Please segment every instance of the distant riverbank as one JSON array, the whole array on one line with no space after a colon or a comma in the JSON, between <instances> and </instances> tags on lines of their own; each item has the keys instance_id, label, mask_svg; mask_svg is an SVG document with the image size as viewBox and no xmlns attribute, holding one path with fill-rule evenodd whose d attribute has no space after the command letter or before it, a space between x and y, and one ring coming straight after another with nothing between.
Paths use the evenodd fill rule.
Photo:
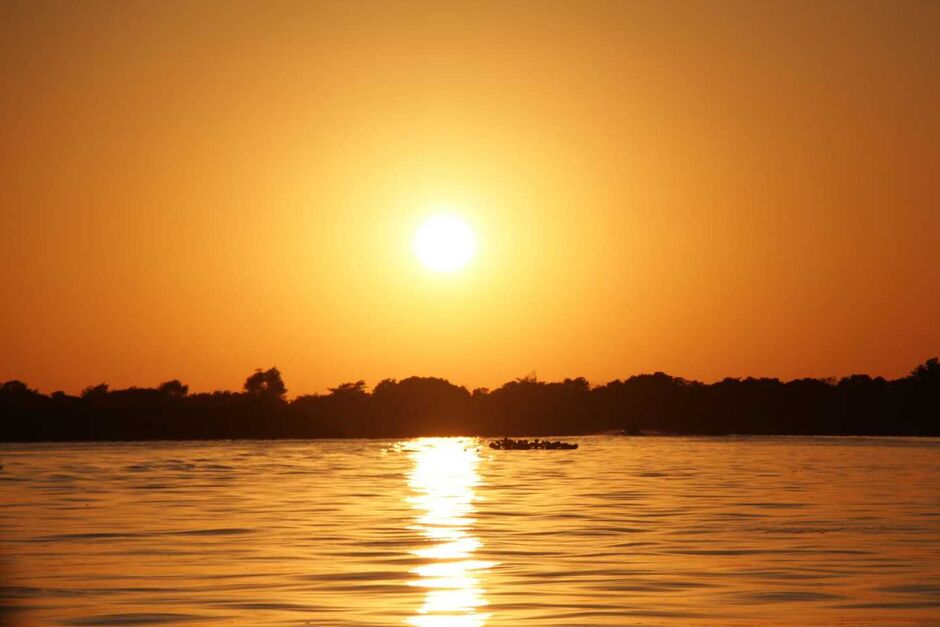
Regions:
<instances>
[{"instance_id":1,"label":"distant riverbank","mask_svg":"<svg viewBox=\"0 0 940 627\"><path fill-rule=\"evenodd\" d=\"M445 435L510 436L576 435L609 432L691 435L865 435L940 436L940 364L935 357L916 367L909 376L894 380L855 375L838 380L800 379L785 382L766 378L725 379L710 385L657 372L592 386L583 377L548 383L531 377L513 380L494 390L464 388L441 378L423 377L380 381L370 392L363 381L342 384L322 395L306 395L287 400L287 387L276 367L249 375L241 391L190 394L186 385L174 379L154 388L111 389L105 384L88 387L79 397L59 392L44 395L18 380L0 384L0 441L172 440L403 437Z\"/></svg>"}]
</instances>

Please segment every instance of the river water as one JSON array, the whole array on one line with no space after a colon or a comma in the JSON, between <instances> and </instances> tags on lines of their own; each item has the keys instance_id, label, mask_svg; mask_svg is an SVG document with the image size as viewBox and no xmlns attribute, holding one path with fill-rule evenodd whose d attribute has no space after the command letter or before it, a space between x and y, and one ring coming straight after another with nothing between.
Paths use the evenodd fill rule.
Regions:
<instances>
[{"instance_id":1,"label":"river water","mask_svg":"<svg viewBox=\"0 0 940 627\"><path fill-rule=\"evenodd\" d=\"M474 438L418 439L398 442L370 440L114 443L0 445L0 623L8 625L220 624L480 626L539 625L940 624L940 440L855 438L635 438L581 437L576 451L493 451Z\"/></svg>"}]
</instances>

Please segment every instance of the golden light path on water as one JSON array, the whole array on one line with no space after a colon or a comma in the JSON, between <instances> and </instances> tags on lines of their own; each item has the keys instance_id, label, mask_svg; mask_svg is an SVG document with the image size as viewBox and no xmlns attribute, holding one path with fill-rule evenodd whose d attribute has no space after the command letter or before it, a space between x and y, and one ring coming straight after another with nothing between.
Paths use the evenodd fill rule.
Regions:
<instances>
[{"instance_id":1,"label":"golden light path on water","mask_svg":"<svg viewBox=\"0 0 940 627\"><path fill-rule=\"evenodd\" d=\"M478 442L470 438L424 438L412 443L413 467L408 481L412 494L406 499L415 511L415 523L411 528L420 532L428 542L411 553L424 559L424 563L411 571L415 578L410 585L426 589L424 602L406 622L419 627L477 627L485 624L489 615L481 611L486 604L480 578L483 572L496 564L473 558L482 544L473 534L476 495L475 488L481 480L477 470L480 459Z\"/></svg>"}]
</instances>

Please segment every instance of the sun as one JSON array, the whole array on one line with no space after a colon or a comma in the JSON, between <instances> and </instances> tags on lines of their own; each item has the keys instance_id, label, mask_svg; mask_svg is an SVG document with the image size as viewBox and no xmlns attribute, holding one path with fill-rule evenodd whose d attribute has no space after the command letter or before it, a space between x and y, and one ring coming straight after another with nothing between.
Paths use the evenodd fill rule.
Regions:
<instances>
[{"instance_id":1,"label":"sun","mask_svg":"<svg viewBox=\"0 0 940 627\"><path fill-rule=\"evenodd\" d=\"M466 221L456 215L447 214L431 216L423 222L414 235L413 244L414 253L425 266L432 270L443 273L456 271L467 265L472 259L476 250L476 238L472 229Z\"/></svg>"}]
</instances>

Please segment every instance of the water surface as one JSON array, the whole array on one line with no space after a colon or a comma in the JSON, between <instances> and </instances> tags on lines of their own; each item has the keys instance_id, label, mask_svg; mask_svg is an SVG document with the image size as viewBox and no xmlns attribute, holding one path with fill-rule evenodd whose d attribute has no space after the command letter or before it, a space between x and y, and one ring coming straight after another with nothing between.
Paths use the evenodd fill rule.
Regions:
<instances>
[{"instance_id":1,"label":"water surface","mask_svg":"<svg viewBox=\"0 0 940 627\"><path fill-rule=\"evenodd\" d=\"M851 438L648 438L588 437L577 451L493 451L471 438L388 441L193 442L0 445L0 623L14 625L214 624L411 625L463 625L940 624L940 440Z\"/></svg>"}]
</instances>

